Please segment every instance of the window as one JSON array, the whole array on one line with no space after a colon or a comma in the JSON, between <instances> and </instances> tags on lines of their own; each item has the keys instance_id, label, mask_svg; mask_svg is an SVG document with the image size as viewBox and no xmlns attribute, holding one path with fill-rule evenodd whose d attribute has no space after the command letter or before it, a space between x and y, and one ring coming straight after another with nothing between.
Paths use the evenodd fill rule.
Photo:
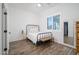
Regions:
<instances>
[{"instance_id":1,"label":"window","mask_svg":"<svg viewBox=\"0 0 79 59\"><path fill-rule=\"evenodd\" d=\"M59 30L60 26L60 15L55 15L57 16L52 16L47 18L47 29Z\"/></svg>"},{"instance_id":2,"label":"window","mask_svg":"<svg viewBox=\"0 0 79 59\"><path fill-rule=\"evenodd\" d=\"M53 17L48 17L47 20L47 29L52 29L53 23Z\"/></svg>"},{"instance_id":3,"label":"window","mask_svg":"<svg viewBox=\"0 0 79 59\"><path fill-rule=\"evenodd\" d=\"M60 15L55 15L57 16L53 16L53 30L59 30L60 26Z\"/></svg>"}]
</instances>

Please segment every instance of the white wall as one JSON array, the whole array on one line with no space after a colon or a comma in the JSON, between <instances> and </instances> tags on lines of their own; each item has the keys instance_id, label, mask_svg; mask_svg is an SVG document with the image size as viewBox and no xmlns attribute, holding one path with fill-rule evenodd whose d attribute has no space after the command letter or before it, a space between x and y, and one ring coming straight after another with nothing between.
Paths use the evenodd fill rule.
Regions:
<instances>
[{"instance_id":1,"label":"white wall","mask_svg":"<svg viewBox=\"0 0 79 59\"><path fill-rule=\"evenodd\" d=\"M9 21L8 19L9 24L7 25L9 25L8 29L9 27L8 31L12 33L8 35L11 37L10 38L10 42L18 40L21 40L22 38L21 31L23 30L26 34L26 25L29 24L37 24L38 26L38 19L39 19L37 15L37 14L30 12L21 8L11 7L9 7Z\"/></svg>"},{"instance_id":2,"label":"white wall","mask_svg":"<svg viewBox=\"0 0 79 59\"><path fill-rule=\"evenodd\" d=\"M48 11L48 10L42 13L41 18L40 24L41 30L42 31L47 31L47 17L50 16L56 15L60 14L61 15L60 20L61 18L60 23L61 21L60 26L60 30L56 31L54 30L50 30L48 31L52 31L53 35L55 41L61 43L63 42L63 36L62 38L63 34L62 28L63 30L62 25L63 27L63 21L61 12L55 12L55 14L51 8L52 11ZM61 35L60 36L60 34L61 34Z\"/></svg>"},{"instance_id":3,"label":"white wall","mask_svg":"<svg viewBox=\"0 0 79 59\"><path fill-rule=\"evenodd\" d=\"M57 6L53 8L51 8L47 10L42 12L40 25L43 31L48 28L47 27L46 24L47 26L47 16L52 16L57 13L60 13L61 14L61 18L60 25L61 23L60 31L54 31L52 30L54 37L56 42L63 43L63 39L64 35L63 37L64 31L64 26L63 28L64 21L69 21L70 23L68 24L73 24L73 21L79 18L79 11L78 13L79 9L79 4L62 4L59 6ZM70 32L69 35L72 36L73 36L74 31L73 30L73 25L70 25L69 28L70 29L69 32ZM42 22L42 26L41 24Z\"/></svg>"},{"instance_id":4,"label":"white wall","mask_svg":"<svg viewBox=\"0 0 79 59\"><path fill-rule=\"evenodd\" d=\"M2 54L2 37L1 39L2 35L2 29L1 31L2 27L2 19L1 18L2 14L2 10L1 6L2 7L0 2L0 54Z\"/></svg>"}]
</instances>

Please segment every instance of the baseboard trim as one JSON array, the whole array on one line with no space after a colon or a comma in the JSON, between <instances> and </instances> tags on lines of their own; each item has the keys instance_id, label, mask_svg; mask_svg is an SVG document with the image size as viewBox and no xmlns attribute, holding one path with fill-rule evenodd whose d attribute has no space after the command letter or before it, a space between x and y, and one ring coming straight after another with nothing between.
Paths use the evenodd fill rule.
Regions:
<instances>
[{"instance_id":1,"label":"baseboard trim","mask_svg":"<svg viewBox=\"0 0 79 59\"><path fill-rule=\"evenodd\" d=\"M15 40L14 41L9 41L10 44L11 42L17 42L17 41L21 41L25 39ZM25 38L26 39L26 38Z\"/></svg>"}]
</instances>

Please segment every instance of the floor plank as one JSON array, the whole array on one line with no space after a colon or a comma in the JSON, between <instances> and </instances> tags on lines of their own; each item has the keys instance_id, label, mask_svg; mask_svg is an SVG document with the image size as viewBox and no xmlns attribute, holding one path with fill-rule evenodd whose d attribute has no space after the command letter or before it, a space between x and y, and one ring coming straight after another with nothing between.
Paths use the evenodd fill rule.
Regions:
<instances>
[{"instance_id":1,"label":"floor plank","mask_svg":"<svg viewBox=\"0 0 79 59\"><path fill-rule=\"evenodd\" d=\"M74 38L72 37L64 36L64 43L74 46Z\"/></svg>"},{"instance_id":2,"label":"floor plank","mask_svg":"<svg viewBox=\"0 0 79 59\"><path fill-rule=\"evenodd\" d=\"M37 46L35 45L31 42L29 40L25 39L26 40L14 41L16 42L11 42L10 45L9 55L74 55L77 53L74 51L75 50L71 48L60 44L54 42L54 44L52 41L41 43L42 44Z\"/></svg>"}]
</instances>

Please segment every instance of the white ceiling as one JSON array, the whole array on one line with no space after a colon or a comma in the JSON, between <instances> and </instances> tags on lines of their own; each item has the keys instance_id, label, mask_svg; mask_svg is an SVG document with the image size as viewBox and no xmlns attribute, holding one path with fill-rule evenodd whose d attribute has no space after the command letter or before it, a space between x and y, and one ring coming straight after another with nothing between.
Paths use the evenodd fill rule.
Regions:
<instances>
[{"instance_id":1,"label":"white ceiling","mask_svg":"<svg viewBox=\"0 0 79 59\"><path fill-rule=\"evenodd\" d=\"M9 7L22 8L22 9L34 12L38 12L43 11L52 7L54 7L60 5L59 3L41 3L42 7L38 7L37 4L39 3L9 3L8 5Z\"/></svg>"}]
</instances>

